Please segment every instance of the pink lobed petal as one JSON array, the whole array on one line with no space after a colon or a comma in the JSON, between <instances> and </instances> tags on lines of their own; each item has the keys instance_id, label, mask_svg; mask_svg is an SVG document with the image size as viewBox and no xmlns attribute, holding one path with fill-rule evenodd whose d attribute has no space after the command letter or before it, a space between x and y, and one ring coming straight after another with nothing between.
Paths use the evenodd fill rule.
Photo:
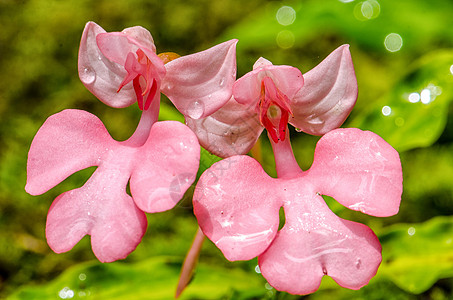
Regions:
<instances>
[{"instance_id":1,"label":"pink lobed petal","mask_svg":"<svg viewBox=\"0 0 453 300\"><path fill-rule=\"evenodd\" d=\"M312 186L296 180L282 186L285 190L288 196L284 207L286 219L285 225L270 246L258 259L261 273L274 288L294 294L307 294L315 292L318 288L324 275L330 276L341 286L352 289L358 289L367 284L376 273L381 260L381 247L375 234L365 225L341 219L330 211L321 196L317 195Z\"/></svg>"},{"instance_id":2,"label":"pink lobed petal","mask_svg":"<svg viewBox=\"0 0 453 300\"><path fill-rule=\"evenodd\" d=\"M135 164L132 170L132 174L130 183L131 193L136 204L144 211L151 213L164 211L173 208L180 199L195 180L199 164L200 153L200 149L198 141L194 133L186 126L178 122L172 121L156 122L152 127L147 141L144 146L139 149L135 156Z\"/></svg>"},{"instance_id":3,"label":"pink lobed petal","mask_svg":"<svg viewBox=\"0 0 453 300\"><path fill-rule=\"evenodd\" d=\"M263 130L263 128L259 122L259 118L254 107L249 107L238 103L232 98L224 106L208 117L196 120L186 116L186 123L193 131L196 134L201 145L210 152L220 157L224 158L235 155L246 154L253 147Z\"/></svg>"},{"instance_id":4,"label":"pink lobed petal","mask_svg":"<svg viewBox=\"0 0 453 300\"><path fill-rule=\"evenodd\" d=\"M178 58L169 62L165 65L167 72L162 82L162 91L171 100L178 110L186 116L195 119L203 118L211 114L220 108L230 99L232 86L236 77L236 46L237 40L231 40L215 46L204 51Z\"/></svg>"},{"instance_id":5,"label":"pink lobed petal","mask_svg":"<svg viewBox=\"0 0 453 300\"><path fill-rule=\"evenodd\" d=\"M197 184L193 198L194 211L200 227L205 235L221 250L226 258L231 261L252 259L263 252L270 244L277 233L279 222L279 209L282 204L274 190L276 180L269 177L257 161L247 156L239 155L227 158L214 164L202 174Z\"/></svg>"},{"instance_id":6,"label":"pink lobed petal","mask_svg":"<svg viewBox=\"0 0 453 300\"><path fill-rule=\"evenodd\" d=\"M39 130L34 138L29 151L27 165L27 178L26 191L32 195L40 195L56 185L75 172L99 164L99 159L105 151L114 146L114 141L110 136L103 124L97 117L87 112L80 110L69 109L53 115L48 118Z\"/></svg>"},{"instance_id":7,"label":"pink lobed petal","mask_svg":"<svg viewBox=\"0 0 453 300\"><path fill-rule=\"evenodd\" d=\"M261 83L264 77L270 77L276 86L284 95L290 99L292 99L304 84L304 79L300 71L296 68L289 66L282 65L278 66L270 65L266 65L261 57L255 64L264 67L258 67L237 80L233 87L233 95L237 102L250 106L254 105L258 108L261 91Z\"/></svg>"},{"instance_id":8,"label":"pink lobed petal","mask_svg":"<svg viewBox=\"0 0 453 300\"><path fill-rule=\"evenodd\" d=\"M81 238L87 234L91 235L92 249L97 258L102 262L111 262L119 259L123 259L137 247L146 231L147 223L145 214L137 208L132 199L125 191L128 175L123 173L99 168L83 187L66 192L55 199L48 212L46 228L46 235L49 246L57 253L69 251Z\"/></svg>"},{"instance_id":9,"label":"pink lobed petal","mask_svg":"<svg viewBox=\"0 0 453 300\"><path fill-rule=\"evenodd\" d=\"M354 128L347 129L336 129L323 136L319 141L316 148L314 162L309 171L310 178L317 181L318 192L335 198L338 202L351 209L356 210L375 216L383 217L397 214L400 205L402 190L402 168L398 152L380 137L374 133Z\"/></svg>"},{"instance_id":10,"label":"pink lobed petal","mask_svg":"<svg viewBox=\"0 0 453 300\"><path fill-rule=\"evenodd\" d=\"M346 119L356 102L358 90L356 78L351 56L349 50L349 45L342 45L334 51L317 66L303 75L305 82L303 86L292 101L291 106L294 117L290 119L289 123L307 133L315 135L321 135L331 130L340 126Z\"/></svg>"},{"instance_id":11,"label":"pink lobed petal","mask_svg":"<svg viewBox=\"0 0 453 300\"><path fill-rule=\"evenodd\" d=\"M105 33L105 30L94 22L88 22L85 27L80 44L78 60L78 70L79 76L84 86L100 100L107 105L118 108L126 107L132 104L137 100L133 89L132 84L127 85L118 92L117 91L121 84L127 73L122 65L116 63L110 60L102 53L97 44L96 37L100 34ZM127 52L123 58L126 59Z\"/></svg>"}]
</instances>

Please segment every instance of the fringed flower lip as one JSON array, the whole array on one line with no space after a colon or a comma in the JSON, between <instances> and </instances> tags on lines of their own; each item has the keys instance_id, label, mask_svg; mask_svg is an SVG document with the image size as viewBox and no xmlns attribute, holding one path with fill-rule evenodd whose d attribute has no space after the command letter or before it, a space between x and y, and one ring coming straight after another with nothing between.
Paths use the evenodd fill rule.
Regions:
<instances>
[{"instance_id":1,"label":"fringed flower lip","mask_svg":"<svg viewBox=\"0 0 453 300\"><path fill-rule=\"evenodd\" d=\"M348 45L342 45L336 49L317 66L303 75L298 69L290 66L277 66L263 58L259 58L253 66L253 70L237 80L233 86L233 96L226 105L213 114L205 118L195 119L186 116L186 123L197 135L202 146L211 152L221 157L227 157L239 154L245 154L252 148L262 131L266 129L274 141L285 139L286 123L292 124L298 131L303 131L309 134L320 135L340 126L345 120L356 103L358 91L357 82L351 56Z\"/></svg>"}]
</instances>

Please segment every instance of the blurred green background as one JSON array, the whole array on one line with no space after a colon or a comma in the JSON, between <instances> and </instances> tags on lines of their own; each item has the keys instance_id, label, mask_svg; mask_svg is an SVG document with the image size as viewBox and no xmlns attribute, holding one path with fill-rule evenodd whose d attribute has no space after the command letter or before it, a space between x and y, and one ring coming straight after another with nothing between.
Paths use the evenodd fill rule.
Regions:
<instances>
[{"instance_id":1,"label":"blurred green background","mask_svg":"<svg viewBox=\"0 0 453 300\"><path fill-rule=\"evenodd\" d=\"M344 126L371 130L380 135L400 152L404 176L404 192L399 214L389 218L375 218L345 209L331 199L326 199L330 207L341 217L367 224L376 232L383 246L383 264L369 285L358 291L351 291L340 287L326 277L317 293L302 297L274 291L255 270L256 260L232 263L225 260L218 249L209 241L205 241L195 277L181 298L189 299L453 299L453 2L449 0L323 0L300 1L230 0L215 1L77 0L0 0L0 298L25 299L172 299L182 261L198 228L191 209L191 190L172 211L148 216L149 228L142 242L126 260L103 265L94 259L87 236L69 253L55 255L46 244L44 231L47 210L55 197L62 192L82 185L92 172L93 168L75 174L44 195L33 197L24 192L27 152L34 135L48 116L67 108L83 109L100 116L115 139L125 139L132 133L139 119L139 109L134 105L125 109L112 109L102 104L84 88L77 76L78 45L85 23L91 19L109 31L119 31L126 27L140 25L152 32L158 52L172 51L184 55L203 50L227 39L238 38L238 77L248 72L257 58L262 56L277 64L294 65L305 73L341 44L350 44L359 87L358 103ZM305 170L310 166L317 137L291 132L296 159ZM264 134L261 139L265 169L273 176L273 156ZM182 119L167 100L163 99L160 119ZM203 153L202 168L208 167L216 158Z\"/></svg>"}]
</instances>

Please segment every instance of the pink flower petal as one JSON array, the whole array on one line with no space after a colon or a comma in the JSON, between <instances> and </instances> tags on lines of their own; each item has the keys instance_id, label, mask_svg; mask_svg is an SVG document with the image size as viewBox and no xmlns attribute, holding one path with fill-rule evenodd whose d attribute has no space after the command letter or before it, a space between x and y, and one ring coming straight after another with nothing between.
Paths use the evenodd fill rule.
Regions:
<instances>
[{"instance_id":1,"label":"pink flower petal","mask_svg":"<svg viewBox=\"0 0 453 300\"><path fill-rule=\"evenodd\" d=\"M147 30L141 27L134 27L123 30L123 32L106 33L105 30L94 22L88 22L83 32L79 50L78 65L79 76L85 87L104 103L109 106L119 108L126 107L137 101L135 92L132 83L126 84L118 93L118 90L127 74L124 65L129 52L135 53L140 48L151 61L158 75L163 77L165 73L164 63L156 56L152 37Z\"/></svg>"},{"instance_id":2,"label":"pink flower petal","mask_svg":"<svg viewBox=\"0 0 453 300\"><path fill-rule=\"evenodd\" d=\"M254 145L262 132L263 128L259 122L259 119L254 107L251 108L236 102L233 97L223 107L211 115L205 118L196 120L186 116L186 123L193 131L197 136L201 145L210 152L220 157L227 157L240 154L246 154Z\"/></svg>"},{"instance_id":3,"label":"pink flower petal","mask_svg":"<svg viewBox=\"0 0 453 300\"><path fill-rule=\"evenodd\" d=\"M114 173L111 169L107 177L105 172L98 169L82 188L66 192L56 198L49 210L46 227L46 235L49 246L57 253L69 251L86 234L91 235L92 248L95 255L102 262L111 262L119 259L123 259L137 247L146 231L147 223L145 214L137 208L132 199L124 190L129 176L120 172Z\"/></svg>"},{"instance_id":4,"label":"pink flower petal","mask_svg":"<svg viewBox=\"0 0 453 300\"><path fill-rule=\"evenodd\" d=\"M263 68L267 66L271 66L274 64L268 60L262 57L260 57L254 64L252 70L257 70L255 69Z\"/></svg>"},{"instance_id":5,"label":"pink flower petal","mask_svg":"<svg viewBox=\"0 0 453 300\"><path fill-rule=\"evenodd\" d=\"M114 107L126 107L137 101L132 84L124 86L119 93L116 93L127 73L123 66L109 60L101 51L98 47L96 40L97 35L106 32L100 26L93 22L88 22L83 32L79 50L78 67L79 77L86 88L105 104Z\"/></svg>"},{"instance_id":6,"label":"pink flower petal","mask_svg":"<svg viewBox=\"0 0 453 300\"><path fill-rule=\"evenodd\" d=\"M259 59L255 64L262 66L255 69L237 80L233 87L233 95L237 102L250 106L254 106L258 107L261 91L261 83L264 77L270 77L276 86L284 95L290 99L292 99L304 84L304 79L300 71L296 68L289 66L283 66L265 65L264 59Z\"/></svg>"},{"instance_id":7,"label":"pink flower petal","mask_svg":"<svg viewBox=\"0 0 453 300\"><path fill-rule=\"evenodd\" d=\"M162 83L162 92L169 97L169 98L181 113L194 119L204 118L217 110L225 104L231 98L231 89L236 77L236 46L237 40L230 40L201 52L181 57L171 61L165 65L167 73Z\"/></svg>"},{"instance_id":8,"label":"pink flower petal","mask_svg":"<svg viewBox=\"0 0 453 300\"><path fill-rule=\"evenodd\" d=\"M126 28L121 32L123 33L134 40L137 45L140 45L141 48L146 49L150 49L148 50L156 54L156 49L153 38L149 31L141 26L136 26L132 27Z\"/></svg>"},{"instance_id":9,"label":"pink flower petal","mask_svg":"<svg viewBox=\"0 0 453 300\"><path fill-rule=\"evenodd\" d=\"M247 260L257 256L267 248L275 236L279 226L279 209L282 204L278 200L278 196L273 190L276 181L266 174L258 162L247 156L233 156L216 163L201 176L194 193L194 211L203 232L223 253L228 260Z\"/></svg>"},{"instance_id":10,"label":"pink flower petal","mask_svg":"<svg viewBox=\"0 0 453 300\"><path fill-rule=\"evenodd\" d=\"M87 112L80 110L65 110L48 118L39 130L34 139L29 150L27 166L27 183L25 188L27 192L33 195L41 194L53 187L75 172L99 164L98 160L104 152L114 145L114 141L109 134L100 120L95 116Z\"/></svg>"},{"instance_id":11,"label":"pink flower petal","mask_svg":"<svg viewBox=\"0 0 453 300\"><path fill-rule=\"evenodd\" d=\"M398 212L402 191L402 171L400 159L397 151L377 135L371 132L353 128L333 130L322 137L317 144L313 165L309 171L311 178L316 178L319 192L332 197L345 206L372 215L382 217L394 215Z\"/></svg>"},{"instance_id":12,"label":"pink flower petal","mask_svg":"<svg viewBox=\"0 0 453 300\"><path fill-rule=\"evenodd\" d=\"M128 53L132 53L135 54L138 49L142 50L155 67L158 74L162 77L165 75L165 67L163 61L155 54L155 47L152 43L152 38L150 33L142 27L137 26L123 30L122 32L101 33L97 35L96 40L99 48L106 57L112 61L122 66L125 65ZM125 33L131 33L141 39L137 40L133 37ZM149 40L142 41L147 36Z\"/></svg>"},{"instance_id":13,"label":"pink flower petal","mask_svg":"<svg viewBox=\"0 0 453 300\"><path fill-rule=\"evenodd\" d=\"M346 119L356 102L358 90L353 64L348 45L342 45L334 51L316 67L303 75L305 82L303 86L292 101L291 107L293 112L294 118L290 119L289 123L307 133L315 135L321 135L331 130L340 126Z\"/></svg>"},{"instance_id":14,"label":"pink flower petal","mask_svg":"<svg viewBox=\"0 0 453 300\"><path fill-rule=\"evenodd\" d=\"M302 182L298 184L287 181L285 188L287 201L284 207L286 218L286 223L271 245L259 258L259 264L262 274L275 289L295 294L308 294L317 290L324 275L330 276L341 286L352 289L358 289L366 284L376 273L381 260L381 247L375 234L365 225L340 219L330 211L323 199L314 192L313 187Z\"/></svg>"},{"instance_id":15,"label":"pink flower petal","mask_svg":"<svg viewBox=\"0 0 453 300\"><path fill-rule=\"evenodd\" d=\"M135 156L135 164L133 168L130 184L132 196L137 205L143 210L150 213L164 211L173 208L176 204L181 199L185 192L195 180L199 164L200 152L199 142L193 132L186 126L178 122L172 121L156 122L151 129L149 137L144 146L139 149Z\"/></svg>"}]
</instances>

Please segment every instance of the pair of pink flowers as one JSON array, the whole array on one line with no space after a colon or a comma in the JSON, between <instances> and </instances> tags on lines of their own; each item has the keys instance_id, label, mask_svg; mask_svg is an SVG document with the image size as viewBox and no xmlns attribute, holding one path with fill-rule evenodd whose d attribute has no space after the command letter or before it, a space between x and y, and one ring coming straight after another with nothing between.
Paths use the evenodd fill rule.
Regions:
<instances>
[{"instance_id":1,"label":"pair of pink flowers","mask_svg":"<svg viewBox=\"0 0 453 300\"><path fill-rule=\"evenodd\" d=\"M79 76L84 85L105 104L114 107L126 107L137 101L143 115L134 134L127 141L119 142L112 139L102 123L96 116L81 110L66 110L49 117L35 136L29 152L26 191L33 195L44 193L76 171L92 166L99 166L89 180L80 188L66 192L56 198L48 213L46 231L49 246L57 253L68 251L86 234L91 235L93 252L101 262L109 262L124 258L137 247L147 228L145 213L163 212L174 207L195 179L198 168L200 144L211 152L226 159L215 164L201 176L194 193L194 212L205 235L215 243L229 260L245 260L258 256L262 273L274 288L298 294L315 292L323 275L329 275L342 286L355 289L365 285L376 272L381 260L379 240L367 226L337 218L326 205L320 195L330 195L347 207L377 216L390 216L398 211L402 187L401 166L397 152L377 135L355 129L338 129L354 106L357 95L357 85L351 58L347 45L339 47L318 66L303 76L298 69L288 66L275 66L261 57L252 71L236 81L235 39L204 51L165 62L158 56L150 33L142 27L127 28L121 32L108 33L91 21L84 30L79 53ZM297 165L289 140L288 123L309 134L324 135L317 144L313 166L305 173ZM245 155L253 146L265 127L274 149L278 178L270 178L255 160ZM185 117L187 126L173 121L157 122L161 92L165 94ZM278 232L280 207L285 211L286 225ZM125 191L129 182L131 196Z\"/></svg>"}]
</instances>

